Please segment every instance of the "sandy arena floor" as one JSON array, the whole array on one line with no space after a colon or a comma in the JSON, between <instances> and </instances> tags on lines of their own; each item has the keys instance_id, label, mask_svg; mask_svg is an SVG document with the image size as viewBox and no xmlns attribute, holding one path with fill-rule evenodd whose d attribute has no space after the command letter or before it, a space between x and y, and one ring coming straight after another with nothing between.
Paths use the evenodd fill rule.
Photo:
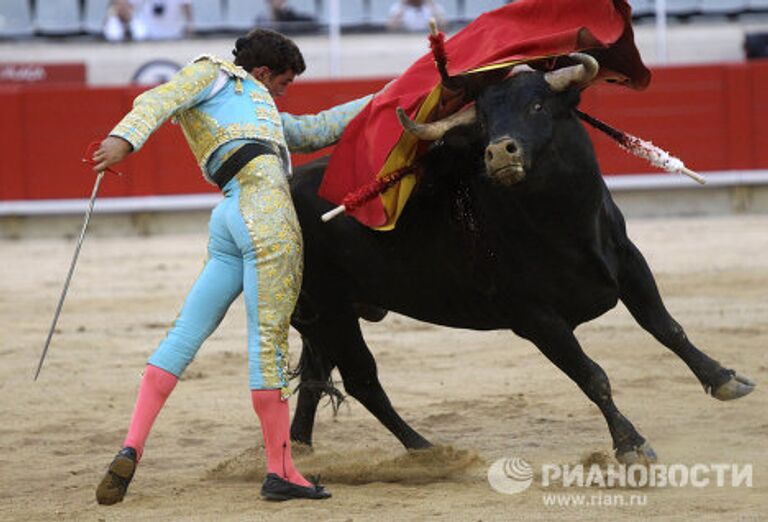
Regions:
<instances>
[{"instance_id":1,"label":"sandy arena floor","mask_svg":"<svg viewBox=\"0 0 768 522\"><path fill-rule=\"evenodd\" d=\"M298 457L300 470L320 474L335 497L323 502L266 503L258 498L263 471L260 430L247 391L244 312L240 300L199 354L158 419L128 496L122 504L106 508L95 503L94 488L124 437L144 362L172 321L204 258L205 235L118 239L88 237L40 381L31 381L73 251L74 240L0 240L0 520L113 520L318 520L358 521L635 520L755 522L768 519L768 354L768 215L670 220L629 220L629 232L651 263L668 307L700 349L759 382L752 396L726 404L707 396L684 364L637 326L622 306L576 331L586 350L610 376L617 405L654 447L662 464L752 464L754 487L680 487L615 489L543 487L537 470L533 486L516 496L496 493L485 478L489 465L500 458L521 457L538 470L546 464L610 463L610 439L602 415L575 386L528 343L507 332L477 332L446 329L392 315L380 324L365 324L366 337L377 358L382 379L400 413L428 438L444 446L422 455L408 455L361 405L350 398L335 418L329 406L319 412L315 434L315 453ZM586 495L592 506L548 507L544 501L551 495ZM630 499L645 496L644 505L605 506ZM293 355L298 357L299 341L292 332Z\"/></svg>"}]
</instances>

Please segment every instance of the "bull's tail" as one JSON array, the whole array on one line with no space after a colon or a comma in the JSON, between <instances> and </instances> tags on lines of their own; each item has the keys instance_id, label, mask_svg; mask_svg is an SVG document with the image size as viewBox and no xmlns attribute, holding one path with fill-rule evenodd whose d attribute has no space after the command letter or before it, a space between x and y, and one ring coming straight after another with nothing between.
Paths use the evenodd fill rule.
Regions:
<instances>
[{"instance_id":1,"label":"bull's tail","mask_svg":"<svg viewBox=\"0 0 768 522\"><path fill-rule=\"evenodd\" d=\"M318 401L325 395L328 399L335 415L346 397L335 384L332 378L332 370L334 366L321 350L314 349L308 338L302 335L302 352L298 364L290 373L290 379L299 378L299 383L295 386L294 392L306 391Z\"/></svg>"}]
</instances>

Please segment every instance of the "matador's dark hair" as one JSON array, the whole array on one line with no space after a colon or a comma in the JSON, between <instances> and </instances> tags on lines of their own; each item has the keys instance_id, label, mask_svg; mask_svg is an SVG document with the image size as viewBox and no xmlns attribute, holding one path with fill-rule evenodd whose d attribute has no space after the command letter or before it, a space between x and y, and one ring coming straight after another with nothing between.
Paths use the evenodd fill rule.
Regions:
<instances>
[{"instance_id":1,"label":"matador's dark hair","mask_svg":"<svg viewBox=\"0 0 768 522\"><path fill-rule=\"evenodd\" d=\"M285 36L273 30L257 28L251 31L246 35L237 39L235 44L235 48L232 52L235 57L234 63L242 67L249 72L254 68L266 66L275 74L281 74L290 69L299 76L306 68L303 56L295 43Z\"/></svg>"}]
</instances>

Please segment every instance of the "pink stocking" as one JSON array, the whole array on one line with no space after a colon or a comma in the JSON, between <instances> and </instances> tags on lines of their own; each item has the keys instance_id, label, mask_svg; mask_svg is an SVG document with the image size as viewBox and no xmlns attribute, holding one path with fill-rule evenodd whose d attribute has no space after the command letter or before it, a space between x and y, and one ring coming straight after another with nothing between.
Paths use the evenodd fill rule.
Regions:
<instances>
[{"instance_id":1,"label":"pink stocking","mask_svg":"<svg viewBox=\"0 0 768 522\"><path fill-rule=\"evenodd\" d=\"M155 366L147 365L141 382L128 433L122 447L133 447L137 453L137 459L141 458L146 440L157 416L178 381L177 377L170 373Z\"/></svg>"},{"instance_id":2,"label":"pink stocking","mask_svg":"<svg viewBox=\"0 0 768 522\"><path fill-rule=\"evenodd\" d=\"M292 460L290 444L289 423L289 413L288 400L281 400L281 392L278 388L274 390L252 390L251 393L253 406L260 420L265 446L268 473L274 473L292 483L305 487L312 486L295 468Z\"/></svg>"}]
</instances>

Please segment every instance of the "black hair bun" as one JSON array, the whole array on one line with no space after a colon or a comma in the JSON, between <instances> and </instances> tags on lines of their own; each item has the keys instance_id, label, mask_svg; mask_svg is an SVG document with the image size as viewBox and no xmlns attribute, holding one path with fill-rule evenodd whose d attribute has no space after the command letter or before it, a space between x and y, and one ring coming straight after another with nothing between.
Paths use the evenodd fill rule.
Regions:
<instances>
[{"instance_id":1,"label":"black hair bun","mask_svg":"<svg viewBox=\"0 0 768 522\"><path fill-rule=\"evenodd\" d=\"M236 57L237 57L240 51L245 47L249 40L245 37L240 37L236 40L235 44L235 48L236 49L232 50L232 54Z\"/></svg>"}]
</instances>

